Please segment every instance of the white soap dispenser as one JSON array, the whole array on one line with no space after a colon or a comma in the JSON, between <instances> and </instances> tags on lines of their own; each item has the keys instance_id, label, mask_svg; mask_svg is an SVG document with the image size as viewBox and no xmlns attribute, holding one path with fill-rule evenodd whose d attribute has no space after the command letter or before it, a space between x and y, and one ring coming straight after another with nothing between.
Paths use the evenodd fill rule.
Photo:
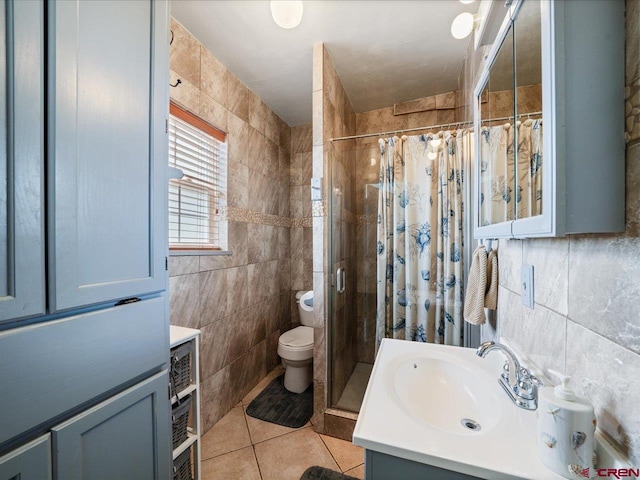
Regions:
<instances>
[{"instance_id":1,"label":"white soap dispenser","mask_svg":"<svg viewBox=\"0 0 640 480\"><path fill-rule=\"evenodd\" d=\"M537 441L539 458L549 469L566 478L573 479L579 479L592 478L596 473L594 466L594 437L596 425L596 420L593 406L587 398L577 396L567 385L571 377L562 374L554 370L548 370L551 374L559 379L561 383L554 387L544 387L539 390L539 397L537 413L538 437Z\"/></svg>"}]
</instances>

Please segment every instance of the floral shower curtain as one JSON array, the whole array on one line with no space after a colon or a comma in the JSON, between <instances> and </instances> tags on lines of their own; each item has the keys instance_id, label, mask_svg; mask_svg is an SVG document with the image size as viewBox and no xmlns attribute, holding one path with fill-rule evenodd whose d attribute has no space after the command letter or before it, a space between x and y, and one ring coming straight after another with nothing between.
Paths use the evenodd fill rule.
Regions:
<instances>
[{"instance_id":1,"label":"floral shower curtain","mask_svg":"<svg viewBox=\"0 0 640 480\"><path fill-rule=\"evenodd\" d=\"M384 337L454 345L461 345L463 274L463 168L472 154L472 133L464 129L438 136L424 135L380 140L381 161L378 206L378 223L377 262L378 272L376 346Z\"/></svg>"}]
</instances>

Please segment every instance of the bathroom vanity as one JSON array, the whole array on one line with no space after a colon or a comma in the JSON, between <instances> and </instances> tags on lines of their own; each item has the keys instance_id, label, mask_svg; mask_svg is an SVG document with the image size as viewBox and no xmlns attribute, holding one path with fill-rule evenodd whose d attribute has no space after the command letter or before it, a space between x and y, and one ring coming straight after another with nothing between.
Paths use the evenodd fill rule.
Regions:
<instances>
[{"instance_id":1,"label":"bathroom vanity","mask_svg":"<svg viewBox=\"0 0 640 480\"><path fill-rule=\"evenodd\" d=\"M440 480L469 479L514 480L559 480L563 478L546 468L538 458L536 447L536 411L518 408L498 383L506 357L497 352L481 359L474 349L389 339L383 339L378 353L353 435L353 443L365 449L365 470L367 480L421 480L434 477ZM628 468L628 464L602 436L596 433L597 451L601 467ZM519 358L524 365L531 367L523 358Z\"/></svg>"},{"instance_id":2,"label":"bathroom vanity","mask_svg":"<svg viewBox=\"0 0 640 480\"><path fill-rule=\"evenodd\" d=\"M517 408L497 383L505 358L498 353L483 359L477 356L474 349L389 339L383 339L378 353L353 436L353 443L366 449L366 479L398 480L432 478L452 479L463 478L482 478L495 480L532 479L561 479L538 461L536 451L536 412Z\"/></svg>"}]
</instances>

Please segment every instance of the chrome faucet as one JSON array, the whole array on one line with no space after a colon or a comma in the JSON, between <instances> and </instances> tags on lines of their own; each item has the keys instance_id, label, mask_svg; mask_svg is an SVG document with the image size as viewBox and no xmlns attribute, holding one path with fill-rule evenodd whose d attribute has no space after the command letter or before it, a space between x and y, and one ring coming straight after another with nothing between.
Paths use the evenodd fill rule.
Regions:
<instances>
[{"instance_id":1,"label":"chrome faucet","mask_svg":"<svg viewBox=\"0 0 640 480\"><path fill-rule=\"evenodd\" d=\"M507 358L501 375L498 381L510 398L518 407L529 410L537 410L537 398L538 388L544 384L527 369L521 366L516 356L513 351L504 345L490 341L482 343L475 353L483 359L490 352L496 350L502 351Z\"/></svg>"}]
</instances>

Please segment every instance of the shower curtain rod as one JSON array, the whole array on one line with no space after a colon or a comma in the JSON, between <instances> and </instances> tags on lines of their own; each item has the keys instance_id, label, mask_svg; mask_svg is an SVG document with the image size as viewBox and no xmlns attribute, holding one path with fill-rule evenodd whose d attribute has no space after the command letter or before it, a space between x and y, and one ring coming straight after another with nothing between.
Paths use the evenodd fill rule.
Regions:
<instances>
[{"instance_id":1,"label":"shower curtain rod","mask_svg":"<svg viewBox=\"0 0 640 480\"><path fill-rule=\"evenodd\" d=\"M439 129L456 125L461 126L469 124L473 124L473 121L467 121L465 122L456 122L406 129L393 130L389 131L349 136L332 138L331 137L330 142L353 139L381 136L385 136L387 135L408 132L426 130ZM504 116L506 117L501 117L485 120L485 122L502 121L512 119L512 116ZM542 111L536 112L524 113L516 116L517 119L525 116L530 117L533 115L541 115Z\"/></svg>"}]
</instances>

